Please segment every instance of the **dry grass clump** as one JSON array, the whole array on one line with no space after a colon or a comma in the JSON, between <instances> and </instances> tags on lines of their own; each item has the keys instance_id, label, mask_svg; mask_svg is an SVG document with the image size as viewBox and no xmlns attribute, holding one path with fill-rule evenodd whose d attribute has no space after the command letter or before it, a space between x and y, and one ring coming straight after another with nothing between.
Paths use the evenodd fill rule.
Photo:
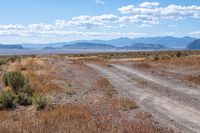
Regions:
<instances>
[{"instance_id":1,"label":"dry grass clump","mask_svg":"<svg viewBox=\"0 0 200 133\"><path fill-rule=\"evenodd\" d=\"M136 118L144 119L148 118L152 118L152 114L148 113L149 112L139 111L140 112L136 113Z\"/></svg>"},{"instance_id":2,"label":"dry grass clump","mask_svg":"<svg viewBox=\"0 0 200 133\"><path fill-rule=\"evenodd\" d=\"M184 79L190 82L200 85L200 75L186 75L188 76L184 76Z\"/></svg>"},{"instance_id":3,"label":"dry grass clump","mask_svg":"<svg viewBox=\"0 0 200 133\"><path fill-rule=\"evenodd\" d=\"M138 68L141 68L148 69L152 67L151 64L150 64L146 62L140 62L134 65L134 66Z\"/></svg>"},{"instance_id":4,"label":"dry grass clump","mask_svg":"<svg viewBox=\"0 0 200 133\"><path fill-rule=\"evenodd\" d=\"M105 93L106 95L111 96L112 96L117 93L112 84L110 84L110 82L105 78L101 78L97 80L95 84L96 89L101 91Z\"/></svg>"},{"instance_id":5,"label":"dry grass clump","mask_svg":"<svg viewBox=\"0 0 200 133\"><path fill-rule=\"evenodd\" d=\"M44 72L39 73L29 70L31 71L27 71L26 74L27 78L29 79L30 85L31 90L34 90L36 92L46 93L56 90L60 89L59 88L57 85L52 82L53 78L54 78L52 74L50 73L45 73L47 72L43 73Z\"/></svg>"},{"instance_id":6,"label":"dry grass clump","mask_svg":"<svg viewBox=\"0 0 200 133\"><path fill-rule=\"evenodd\" d=\"M128 99L122 98L118 98L116 102L117 102L120 107L122 107L122 110L127 111L134 109L136 109L138 107L136 103L133 101Z\"/></svg>"}]
</instances>

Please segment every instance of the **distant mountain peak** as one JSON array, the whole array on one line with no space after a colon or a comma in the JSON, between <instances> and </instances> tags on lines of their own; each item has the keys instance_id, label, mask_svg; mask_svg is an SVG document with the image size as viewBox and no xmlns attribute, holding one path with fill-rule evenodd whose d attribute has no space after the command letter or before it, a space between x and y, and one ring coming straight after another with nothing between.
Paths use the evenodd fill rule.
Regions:
<instances>
[{"instance_id":1,"label":"distant mountain peak","mask_svg":"<svg viewBox=\"0 0 200 133\"><path fill-rule=\"evenodd\" d=\"M38 44L30 45L24 45L22 46L31 48L35 47L39 48L50 47L55 48L64 46L65 45L80 43L87 43L100 44L104 44L111 45L117 47L121 47L136 44L134 43L152 44L159 44L165 47L178 48L186 48L189 43L194 41L197 38L188 37L188 36L177 38L179 37L167 36L158 36L156 37L147 37L133 38L129 38L125 37L117 38L109 40L101 40L97 39L91 40L80 40L68 42L62 42L54 43L44 44L36 45Z\"/></svg>"},{"instance_id":2,"label":"distant mountain peak","mask_svg":"<svg viewBox=\"0 0 200 133\"><path fill-rule=\"evenodd\" d=\"M195 50L200 49L200 39L196 40L195 40L188 45L187 48L189 49L193 49L193 50L197 49Z\"/></svg>"},{"instance_id":3,"label":"distant mountain peak","mask_svg":"<svg viewBox=\"0 0 200 133\"><path fill-rule=\"evenodd\" d=\"M20 45L15 45L17 44L13 45L10 45L0 44L0 49L25 49Z\"/></svg>"}]
</instances>

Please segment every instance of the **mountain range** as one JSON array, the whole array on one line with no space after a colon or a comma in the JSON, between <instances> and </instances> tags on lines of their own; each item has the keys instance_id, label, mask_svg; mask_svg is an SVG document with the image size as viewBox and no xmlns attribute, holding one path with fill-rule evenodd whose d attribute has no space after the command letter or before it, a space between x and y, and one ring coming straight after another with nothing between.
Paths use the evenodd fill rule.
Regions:
<instances>
[{"instance_id":1,"label":"mountain range","mask_svg":"<svg viewBox=\"0 0 200 133\"><path fill-rule=\"evenodd\" d=\"M19 45L8 45L0 44L0 49L24 49L23 46Z\"/></svg>"},{"instance_id":2,"label":"mountain range","mask_svg":"<svg viewBox=\"0 0 200 133\"><path fill-rule=\"evenodd\" d=\"M96 43L103 44L107 44L112 45L118 47L120 47L128 45L132 45L137 43L150 44L161 44L165 47L178 48L186 48L188 44L196 39L197 38L187 37L179 38L170 36L167 36L163 37L145 37L130 39L132 38L120 38L108 40L83 40L71 42L69 43L75 44L73 43L83 42Z\"/></svg>"},{"instance_id":3,"label":"mountain range","mask_svg":"<svg viewBox=\"0 0 200 133\"><path fill-rule=\"evenodd\" d=\"M6 45L0 44L0 49L43 49L47 50L60 49L72 49L91 50L152 50L171 49L184 49L189 48L187 49L198 48L193 45L197 45L196 38L188 37L178 38L170 36L165 36L167 37L145 37L132 39L130 38L120 38L108 40L81 40L69 42L59 42L55 43L39 44L24 44Z\"/></svg>"},{"instance_id":4,"label":"mountain range","mask_svg":"<svg viewBox=\"0 0 200 133\"><path fill-rule=\"evenodd\" d=\"M200 49L200 39L196 40L190 43L189 44L187 47L187 49L195 50L196 48L196 50L199 49Z\"/></svg>"},{"instance_id":5,"label":"mountain range","mask_svg":"<svg viewBox=\"0 0 200 133\"><path fill-rule=\"evenodd\" d=\"M156 44L150 44L138 43L134 43L136 44L126 46L120 47L117 49L124 50L158 50L167 49L167 47L162 46L164 45Z\"/></svg>"},{"instance_id":6,"label":"mountain range","mask_svg":"<svg viewBox=\"0 0 200 133\"><path fill-rule=\"evenodd\" d=\"M196 40L196 38L188 37L179 38L170 36L166 36L164 37L145 37L130 39L132 38L120 38L108 40L81 40L69 42L59 42L55 43L41 44L22 44L23 47L28 48L43 48L48 47L57 48L61 47L65 45L70 45L78 43L85 43L102 44L111 45L115 47L121 47L128 46L139 43L144 44L157 44L161 45L165 47L172 48L186 48L189 43L195 40Z\"/></svg>"},{"instance_id":7,"label":"mountain range","mask_svg":"<svg viewBox=\"0 0 200 133\"><path fill-rule=\"evenodd\" d=\"M116 47L112 45L106 44L93 43L83 42L79 42L81 43L69 44L65 45L61 48L70 49L77 49L88 50L92 50L96 49L101 50L106 50L104 49L108 50L112 49L116 49Z\"/></svg>"}]
</instances>

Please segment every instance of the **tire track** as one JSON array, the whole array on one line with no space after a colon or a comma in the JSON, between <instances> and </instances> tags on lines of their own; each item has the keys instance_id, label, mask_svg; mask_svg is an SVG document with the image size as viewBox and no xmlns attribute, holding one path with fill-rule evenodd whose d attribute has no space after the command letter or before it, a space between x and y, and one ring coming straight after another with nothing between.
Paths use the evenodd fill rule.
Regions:
<instances>
[{"instance_id":1,"label":"tire track","mask_svg":"<svg viewBox=\"0 0 200 133\"><path fill-rule=\"evenodd\" d=\"M118 89L119 93L126 97L130 97L135 100L147 111L151 112L161 123L171 125L169 126L175 127L179 129L184 132L200 132L200 111L197 110L179 102L168 98L168 97L163 96L155 94L155 93L150 90L145 90L147 89L140 88L125 75L119 73L113 72L100 66L93 64L89 64L87 65L91 67L103 75Z\"/></svg>"},{"instance_id":2,"label":"tire track","mask_svg":"<svg viewBox=\"0 0 200 133\"><path fill-rule=\"evenodd\" d=\"M171 83L173 82L169 82L165 80L161 80L161 79L154 77L156 76L149 75L140 71L133 69L120 65L113 64L112 66L113 66L118 69L122 71L124 71L138 76L146 80L148 80L157 84L162 85L162 86L171 88L175 90L180 91L183 93L187 94L196 98L200 100L200 91L197 89L181 86L182 85Z\"/></svg>"}]
</instances>

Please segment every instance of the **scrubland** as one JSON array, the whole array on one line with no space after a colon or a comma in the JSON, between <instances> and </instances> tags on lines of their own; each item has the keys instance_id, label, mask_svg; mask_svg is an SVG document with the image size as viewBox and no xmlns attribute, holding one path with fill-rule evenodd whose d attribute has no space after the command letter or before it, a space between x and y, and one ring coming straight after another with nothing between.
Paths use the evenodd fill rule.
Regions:
<instances>
[{"instance_id":1,"label":"scrubland","mask_svg":"<svg viewBox=\"0 0 200 133\"><path fill-rule=\"evenodd\" d=\"M182 80L187 84L199 85L200 75L199 69L200 62L199 51L168 51L166 52L144 52L122 53L87 54L75 55L56 55L34 56L8 56L0 58L0 64L1 81L0 79L1 92L11 91L14 97L19 97L20 93L14 91L10 85L5 86L3 75L7 72L20 72L27 81L29 91L23 93L27 94L25 99L23 94L23 99L27 100L29 98L31 99L31 103L27 105L22 105L17 100L14 108L2 108L0 111L0 132L83 132L92 133L97 132L142 133L165 133L178 132L178 130L159 122L152 113L143 108L137 100L132 99L128 96L121 95L119 89L105 76L88 66L87 64L94 63L99 65L107 69L113 69L112 64L121 64L154 74L160 76ZM38 98L34 98L36 94ZM38 101L35 105L34 101ZM41 108L37 109L39 105Z\"/></svg>"}]
</instances>

